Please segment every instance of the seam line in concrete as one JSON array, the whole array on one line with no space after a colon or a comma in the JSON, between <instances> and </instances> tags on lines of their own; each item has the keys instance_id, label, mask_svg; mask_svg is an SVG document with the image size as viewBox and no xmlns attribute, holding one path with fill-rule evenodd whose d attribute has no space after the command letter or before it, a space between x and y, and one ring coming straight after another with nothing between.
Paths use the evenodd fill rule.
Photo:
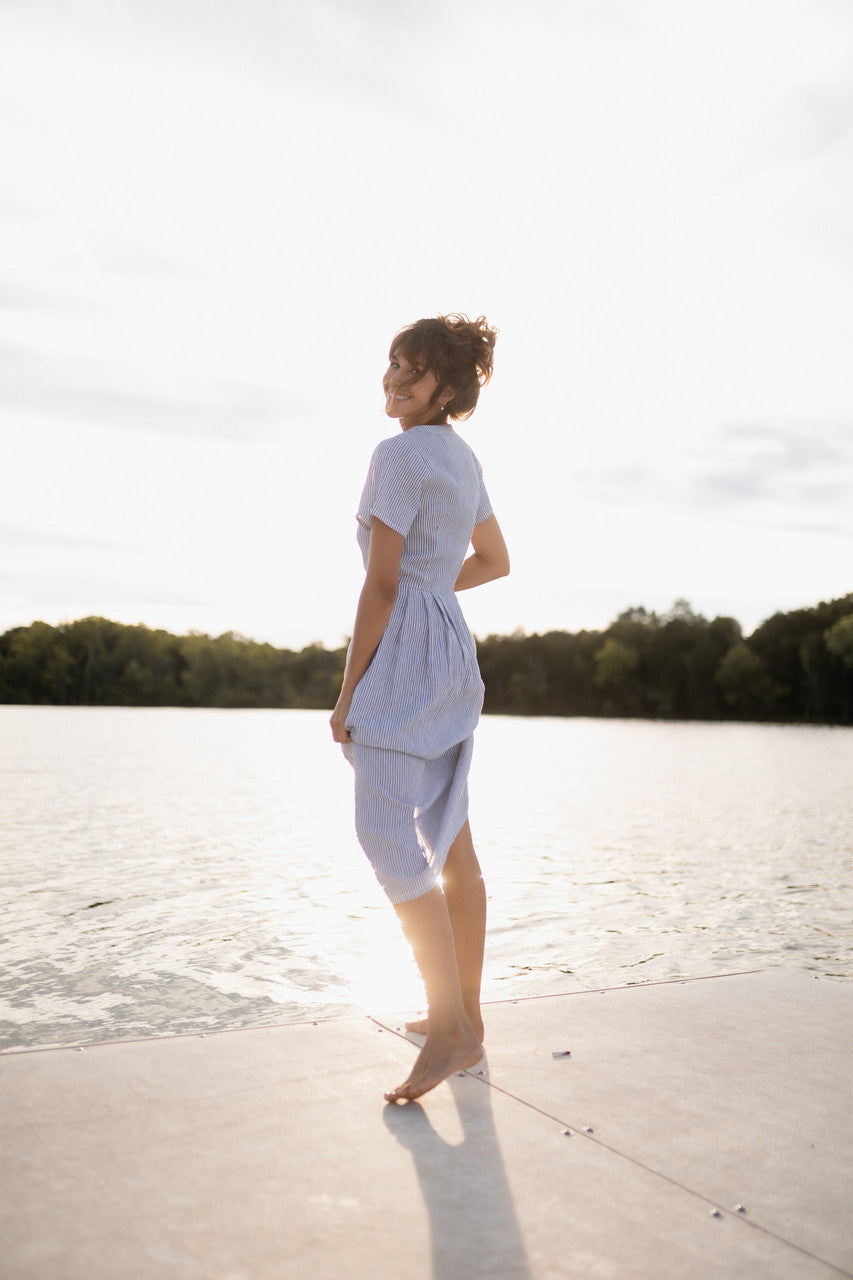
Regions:
<instances>
[{"instance_id":1,"label":"seam line in concrete","mask_svg":"<svg viewBox=\"0 0 853 1280\"><path fill-rule=\"evenodd\" d=\"M602 987L597 985L564 992L550 992L539 995L531 995L516 997L504 997L500 999L481 1002L484 1007L502 1004L518 1004L529 1001L595 994L603 994L607 992L633 990L669 985L684 985L740 976L749 976L768 971L764 967L742 971L736 971L714 974L701 974L688 977L626 983L615 986Z\"/></svg>"},{"instance_id":2,"label":"seam line in concrete","mask_svg":"<svg viewBox=\"0 0 853 1280\"><path fill-rule=\"evenodd\" d=\"M697 1199L719 1213L754 1229L815 1262L827 1267L836 1274L853 1280L853 1273L844 1269L745 1215L734 1212L691 1187L609 1144L592 1134L584 1132L583 1126L560 1118L497 1084L492 1080L476 1074L472 1068L463 1072L477 1083L488 1087L507 1098L553 1122L563 1129L571 1131L571 1135L596 1144L602 1149L665 1182L684 1193ZM375 1017L371 1017L372 1021L412 1046L418 1047L405 1033L393 1026L383 1023Z\"/></svg>"}]
</instances>

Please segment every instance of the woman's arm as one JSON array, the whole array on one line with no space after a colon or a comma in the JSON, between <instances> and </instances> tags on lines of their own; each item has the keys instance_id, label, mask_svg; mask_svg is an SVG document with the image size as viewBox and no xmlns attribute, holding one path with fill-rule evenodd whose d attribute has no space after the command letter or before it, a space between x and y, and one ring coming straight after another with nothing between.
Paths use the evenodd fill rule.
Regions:
<instances>
[{"instance_id":1,"label":"woman's arm","mask_svg":"<svg viewBox=\"0 0 853 1280\"><path fill-rule=\"evenodd\" d=\"M475 587L500 577L508 575L510 571L510 564L508 551L496 517L492 515L475 526L471 538L473 553L464 562L455 584L455 590L459 591Z\"/></svg>"},{"instance_id":2,"label":"woman's arm","mask_svg":"<svg viewBox=\"0 0 853 1280\"><path fill-rule=\"evenodd\" d=\"M340 744L352 741L345 727L355 688L369 666L383 636L397 597L401 557L405 538L374 516L371 521L370 541L365 579L359 599L354 627L341 691L330 721L334 740Z\"/></svg>"}]
</instances>

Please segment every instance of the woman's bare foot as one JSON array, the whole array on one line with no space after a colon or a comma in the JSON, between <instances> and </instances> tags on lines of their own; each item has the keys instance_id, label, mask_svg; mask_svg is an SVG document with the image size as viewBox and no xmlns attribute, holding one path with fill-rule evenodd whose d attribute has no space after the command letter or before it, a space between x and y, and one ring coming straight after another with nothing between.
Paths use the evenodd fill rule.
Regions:
<instances>
[{"instance_id":1,"label":"woman's bare foot","mask_svg":"<svg viewBox=\"0 0 853 1280\"><path fill-rule=\"evenodd\" d=\"M479 1040L481 1045L484 1043L484 1025L479 1009L475 1012L466 1009L467 1015L473 1029ZM405 1022L405 1030L423 1036L428 1035L428 1017Z\"/></svg>"},{"instance_id":2,"label":"woman's bare foot","mask_svg":"<svg viewBox=\"0 0 853 1280\"><path fill-rule=\"evenodd\" d=\"M444 1037L434 1034L428 1037L418 1056L407 1080L400 1086L384 1094L387 1102L412 1101L432 1089L456 1071L462 1071L474 1066L482 1057L482 1045L472 1030L457 1037Z\"/></svg>"}]
</instances>

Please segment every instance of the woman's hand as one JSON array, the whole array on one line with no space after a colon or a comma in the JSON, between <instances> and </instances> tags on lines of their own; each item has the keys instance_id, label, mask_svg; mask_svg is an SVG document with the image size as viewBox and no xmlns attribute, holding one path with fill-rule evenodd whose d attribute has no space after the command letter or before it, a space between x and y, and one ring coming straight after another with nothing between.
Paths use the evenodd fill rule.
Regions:
<instances>
[{"instance_id":1,"label":"woman's hand","mask_svg":"<svg viewBox=\"0 0 853 1280\"><path fill-rule=\"evenodd\" d=\"M349 715L351 700L351 696L347 696L341 693L330 719L330 724L334 741L341 744L350 743L352 740L346 728L346 722Z\"/></svg>"}]
</instances>

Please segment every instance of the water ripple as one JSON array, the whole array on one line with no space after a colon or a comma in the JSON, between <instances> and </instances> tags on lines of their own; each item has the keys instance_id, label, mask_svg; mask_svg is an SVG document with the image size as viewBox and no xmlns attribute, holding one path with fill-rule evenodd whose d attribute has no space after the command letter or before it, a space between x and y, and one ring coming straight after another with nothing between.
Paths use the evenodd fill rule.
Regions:
<instances>
[{"instance_id":1,"label":"water ripple","mask_svg":"<svg viewBox=\"0 0 853 1280\"><path fill-rule=\"evenodd\" d=\"M1 941L0 1048L73 1043L330 1017L363 1009L418 1007L423 995L411 958L352 833L352 775L329 738L326 713L10 707L0 707ZM783 965L849 981L853 972L853 731L835 729L494 717L481 722L471 779L472 820L489 892L489 931L484 996L493 999Z\"/></svg>"}]
</instances>

